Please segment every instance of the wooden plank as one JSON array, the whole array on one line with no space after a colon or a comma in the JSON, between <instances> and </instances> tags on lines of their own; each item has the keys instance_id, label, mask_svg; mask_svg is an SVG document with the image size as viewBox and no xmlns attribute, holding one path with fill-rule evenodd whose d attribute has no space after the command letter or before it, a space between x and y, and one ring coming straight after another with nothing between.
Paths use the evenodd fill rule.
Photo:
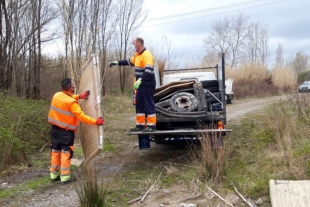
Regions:
<instances>
[{"instance_id":1,"label":"wooden plank","mask_svg":"<svg viewBox=\"0 0 310 207\"><path fill-rule=\"evenodd\" d=\"M155 99L160 98L164 96L177 89L188 88L188 87L192 87L195 82L196 81L189 81L185 82L181 81L182 82L172 82L168 84L163 86L164 87L157 88L154 93L154 97Z\"/></svg>"},{"instance_id":2,"label":"wooden plank","mask_svg":"<svg viewBox=\"0 0 310 207\"><path fill-rule=\"evenodd\" d=\"M100 74L99 69L100 71L98 56L92 55L85 65L84 65L80 71L80 77L78 85L78 92L81 93L87 90L90 90L90 94L87 100L79 100L80 105L85 114L95 119L96 119L102 116L101 101L101 93ZM80 138L84 156L85 162L89 161L97 155L103 148L103 127L101 126L85 124L86 123L80 123L79 131L80 133Z\"/></svg>"},{"instance_id":3,"label":"wooden plank","mask_svg":"<svg viewBox=\"0 0 310 207\"><path fill-rule=\"evenodd\" d=\"M309 207L310 205L310 181L308 180L300 180L296 181L286 180L269 180L270 194L272 207L305 207Z\"/></svg>"}]
</instances>

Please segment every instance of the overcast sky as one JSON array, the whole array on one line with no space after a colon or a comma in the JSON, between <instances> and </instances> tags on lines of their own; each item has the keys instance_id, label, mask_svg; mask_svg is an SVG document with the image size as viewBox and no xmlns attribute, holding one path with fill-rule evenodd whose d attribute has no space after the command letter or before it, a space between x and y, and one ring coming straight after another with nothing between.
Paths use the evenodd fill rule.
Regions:
<instances>
[{"instance_id":1,"label":"overcast sky","mask_svg":"<svg viewBox=\"0 0 310 207\"><path fill-rule=\"evenodd\" d=\"M143 8L148 11L148 16L146 20L139 31L139 36L144 38L146 46L151 42L152 47L161 45L163 36L167 37L171 42L171 46L175 55L184 59L196 58L197 57L201 58L204 54L203 41L212 31L212 23L216 20L222 20L226 15L230 16L239 14L241 12L250 16L249 22L258 22L268 27L270 37L269 46L269 64L275 63L275 56L278 43L282 43L284 56L285 58L295 55L299 50L310 55L310 0L214 0L145 0Z\"/></svg>"}]
</instances>

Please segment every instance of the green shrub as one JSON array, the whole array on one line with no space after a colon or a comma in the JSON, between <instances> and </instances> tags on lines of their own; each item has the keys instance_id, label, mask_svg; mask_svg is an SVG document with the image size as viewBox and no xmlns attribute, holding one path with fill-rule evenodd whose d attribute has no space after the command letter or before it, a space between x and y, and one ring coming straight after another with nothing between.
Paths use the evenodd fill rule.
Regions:
<instances>
[{"instance_id":1,"label":"green shrub","mask_svg":"<svg viewBox=\"0 0 310 207\"><path fill-rule=\"evenodd\" d=\"M45 101L31 100L27 100L9 96L2 93L0 93L0 124L1 122L0 130L0 169L2 169L8 165L22 163L29 163L29 155L34 153L44 146L49 141L49 125L47 122L47 118L49 106L49 103Z\"/></svg>"}]
</instances>

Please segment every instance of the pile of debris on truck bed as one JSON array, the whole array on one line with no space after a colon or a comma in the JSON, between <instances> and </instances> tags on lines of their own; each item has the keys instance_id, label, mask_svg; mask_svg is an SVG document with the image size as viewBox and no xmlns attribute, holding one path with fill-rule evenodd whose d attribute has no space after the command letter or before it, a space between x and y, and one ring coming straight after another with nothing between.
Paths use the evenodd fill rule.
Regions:
<instances>
[{"instance_id":1,"label":"pile of debris on truck bed","mask_svg":"<svg viewBox=\"0 0 310 207\"><path fill-rule=\"evenodd\" d=\"M172 82L155 89L154 98L157 112L159 112L168 116L172 116L177 117L187 115L185 116L197 117L201 117L211 113L219 113L223 110L223 106L221 94L219 91L219 85L217 80L207 80L196 83L196 81L182 81Z\"/></svg>"}]
</instances>

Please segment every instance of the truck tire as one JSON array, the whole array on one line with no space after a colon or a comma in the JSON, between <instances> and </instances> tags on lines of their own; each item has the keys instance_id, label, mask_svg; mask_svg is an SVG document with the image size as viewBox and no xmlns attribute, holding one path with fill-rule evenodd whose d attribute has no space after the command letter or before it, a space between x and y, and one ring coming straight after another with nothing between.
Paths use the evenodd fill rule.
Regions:
<instances>
[{"instance_id":1,"label":"truck tire","mask_svg":"<svg viewBox=\"0 0 310 207\"><path fill-rule=\"evenodd\" d=\"M230 95L227 95L227 104L232 104L233 99L233 95L232 94L228 94Z\"/></svg>"},{"instance_id":2,"label":"truck tire","mask_svg":"<svg viewBox=\"0 0 310 207\"><path fill-rule=\"evenodd\" d=\"M170 100L169 101L171 109L178 112L187 112L191 111L196 110L198 106L198 102L196 98L193 94L185 92L180 92L182 93L178 93L172 96Z\"/></svg>"}]
</instances>

